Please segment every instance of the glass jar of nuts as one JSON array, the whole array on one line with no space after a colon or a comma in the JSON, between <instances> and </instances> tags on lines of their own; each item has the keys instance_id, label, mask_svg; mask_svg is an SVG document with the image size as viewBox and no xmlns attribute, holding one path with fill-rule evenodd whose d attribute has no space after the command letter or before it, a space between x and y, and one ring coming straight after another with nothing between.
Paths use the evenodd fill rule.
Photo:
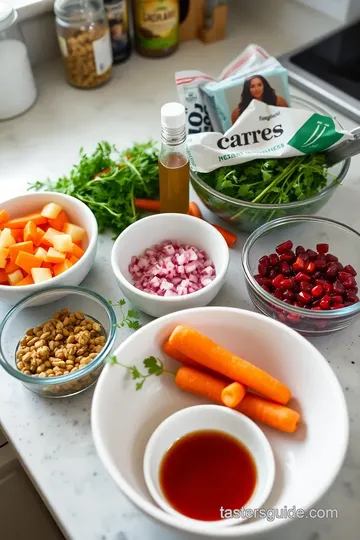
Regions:
<instances>
[{"instance_id":1,"label":"glass jar of nuts","mask_svg":"<svg viewBox=\"0 0 360 540\"><path fill-rule=\"evenodd\" d=\"M110 32L104 7L103 0L55 0L56 25L59 44L64 63L67 80L70 84L80 88L95 88L105 83L110 79L112 70L112 56Z\"/></svg>"}]
</instances>

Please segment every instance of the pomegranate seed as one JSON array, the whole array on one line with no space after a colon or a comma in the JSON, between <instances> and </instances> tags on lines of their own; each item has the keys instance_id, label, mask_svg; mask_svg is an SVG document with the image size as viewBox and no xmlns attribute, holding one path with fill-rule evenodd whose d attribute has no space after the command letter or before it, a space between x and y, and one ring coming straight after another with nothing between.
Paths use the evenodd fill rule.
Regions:
<instances>
[{"instance_id":1,"label":"pomegranate seed","mask_svg":"<svg viewBox=\"0 0 360 540\"><path fill-rule=\"evenodd\" d=\"M294 278L285 278L281 283L281 287L286 289L290 289L294 288L295 283L293 279Z\"/></svg>"},{"instance_id":2,"label":"pomegranate seed","mask_svg":"<svg viewBox=\"0 0 360 540\"><path fill-rule=\"evenodd\" d=\"M354 302L353 302L347 301L349 302L345 302L344 305L346 307L353 305L354 305Z\"/></svg>"},{"instance_id":3,"label":"pomegranate seed","mask_svg":"<svg viewBox=\"0 0 360 540\"><path fill-rule=\"evenodd\" d=\"M259 264L262 264L264 266L269 266L269 257L265 255L266 256L261 257L259 260Z\"/></svg>"},{"instance_id":4,"label":"pomegranate seed","mask_svg":"<svg viewBox=\"0 0 360 540\"><path fill-rule=\"evenodd\" d=\"M271 287L272 283L272 280L270 278L266 278L260 277L258 283L261 285L265 285L269 287Z\"/></svg>"},{"instance_id":5,"label":"pomegranate seed","mask_svg":"<svg viewBox=\"0 0 360 540\"><path fill-rule=\"evenodd\" d=\"M338 270L339 271L343 270L343 265L338 261L333 263L334 264L335 264Z\"/></svg>"},{"instance_id":6,"label":"pomegranate seed","mask_svg":"<svg viewBox=\"0 0 360 540\"><path fill-rule=\"evenodd\" d=\"M333 285L331 283L327 282L325 282L324 289L326 294L329 295L333 290Z\"/></svg>"},{"instance_id":7,"label":"pomegranate seed","mask_svg":"<svg viewBox=\"0 0 360 540\"><path fill-rule=\"evenodd\" d=\"M320 307L320 302L321 300L319 299L314 301L313 300L312 306L315 307Z\"/></svg>"},{"instance_id":8,"label":"pomegranate seed","mask_svg":"<svg viewBox=\"0 0 360 540\"><path fill-rule=\"evenodd\" d=\"M333 310L340 309L345 307L344 304L340 303L338 304L333 305L330 309Z\"/></svg>"},{"instance_id":9,"label":"pomegranate seed","mask_svg":"<svg viewBox=\"0 0 360 540\"><path fill-rule=\"evenodd\" d=\"M307 252L305 252L301 254L301 258L305 261L309 261L310 260L309 256Z\"/></svg>"},{"instance_id":10,"label":"pomegranate seed","mask_svg":"<svg viewBox=\"0 0 360 540\"><path fill-rule=\"evenodd\" d=\"M323 273L321 271L317 271L313 274L313 279L315 280L324 278L323 277Z\"/></svg>"},{"instance_id":11,"label":"pomegranate seed","mask_svg":"<svg viewBox=\"0 0 360 540\"><path fill-rule=\"evenodd\" d=\"M298 257L303 253L305 253L305 248L302 246L300 245L296 247L295 252L297 257Z\"/></svg>"},{"instance_id":12,"label":"pomegranate seed","mask_svg":"<svg viewBox=\"0 0 360 540\"><path fill-rule=\"evenodd\" d=\"M281 254L280 256L280 260L286 262L293 262L295 258L295 253L292 251L288 251L286 252Z\"/></svg>"},{"instance_id":13,"label":"pomegranate seed","mask_svg":"<svg viewBox=\"0 0 360 540\"><path fill-rule=\"evenodd\" d=\"M354 290L350 289L345 291L345 297L348 301L352 302L356 302L356 298L357 298L356 294Z\"/></svg>"},{"instance_id":14,"label":"pomegranate seed","mask_svg":"<svg viewBox=\"0 0 360 540\"><path fill-rule=\"evenodd\" d=\"M304 259L298 257L292 266L294 271L297 272L304 270L306 267L306 263Z\"/></svg>"},{"instance_id":15,"label":"pomegranate seed","mask_svg":"<svg viewBox=\"0 0 360 540\"><path fill-rule=\"evenodd\" d=\"M311 296L308 292L302 291L297 295L297 297L298 301L304 304L309 304L311 301Z\"/></svg>"},{"instance_id":16,"label":"pomegranate seed","mask_svg":"<svg viewBox=\"0 0 360 540\"><path fill-rule=\"evenodd\" d=\"M311 281L311 277L308 275L302 272L298 272L295 276L295 278L294 279L299 282L304 281Z\"/></svg>"},{"instance_id":17,"label":"pomegranate seed","mask_svg":"<svg viewBox=\"0 0 360 540\"><path fill-rule=\"evenodd\" d=\"M317 285L311 289L311 292L312 296L318 298L322 296L324 291L323 287L321 285Z\"/></svg>"},{"instance_id":18,"label":"pomegranate seed","mask_svg":"<svg viewBox=\"0 0 360 540\"><path fill-rule=\"evenodd\" d=\"M283 298L286 300L294 300L295 296L295 294L292 290L286 289L283 293Z\"/></svg>"},{"instance_id":19,"label":"pomegranate seed","mask_svg":"<svg viewBox=\"0 0 360 540\"><path fill-rule=\"evenodd\" d=\"M343 284L346 289L350 289L356 286L356 281L353 276L349 275L349 276L344 282L343 280Z\"/></svg>"},{"instance_id":20,"label":"pomegranate seed","mask_svg":"<svg viewBox=\"0 0 360 540\"><path fill-rule=\"evenodd\" d=\"M329 253L326 256L326 261L329 262L336 262L338 261L338 257L335 256Z\"/></svg>"},{"instance_id":21,"label":"pomegranate seed","mask_svg":"<svg viewBox=\"0 0 360 540\"><path fill-rule=\"evenodd\" d=\"M338 272L337 266L334 264L330 264L327 269L326 272L326 276L329 278L334 278L337 276Z\"/></svg>"},{"instance_id":22,"label":"pomegranate seed","mask_svg":"<svg viewBox=\"0 0 360 540\"><path fill-rule=\"evenodd\" d=\"M261 277L266 277L267 273L267 267L261 264L259 264L258 267L258 272Z\"/></svg>"},{"instance_id":23,"label":"pomegranate seed","mask_svg":"<svg viewBox=\"0 0 360 540\"><path fill-rule=\"evenodd\" d=\"M321 285L322 287L326 287L325 286L328 282L326 280L322 279L318 279L315 281L316 285Z\"/></svg>"},{"instance_id":24,"label":"pomegranate seed","mask_svg":"<svg viewBox=\"0 0 360 540\"><path fill-rule=\"evenodd\" d=\"M304 304L301 303L297 301L295 301L294 303L293 301L293 306L301 308L304 308Z\"/></svg>"},{"instance_id":25,"label":"pomegranate seed","mask_svg":"<svg viewBox=\"0 0 360 540\"><path fill-rule=\"evenodd\" d=\"M322 310L320 306L314 306L316 307L312 307L311 310L322 311Z\"/></svg>"},{"instance_id":26,"label":"pomegranate seed","mask_svg":"<svg viewBox=\"0 0 360 540\"><path fill-rule=\"evenodd\" d=\"M288 321L290 321L296 323L300 321L300 315L295 313L289 313L287 316ZM302 305L301 307L303 307Z\"/></svg>"},{"instance_id":27,"label":"pomegranate seed","mask_svg":"<svg viewBox=\"0 0 360 540\"><path fill-rule=\"evenodd\" d=\"M321 243L316 245L316 250L317 248L318 253L325 254L327 253L329 249L329 245L325 243Z\"/></svg>"},{"instance_id":28,"label":"pomegranate seed","mask_svg":"<svg viewBox=\"0 0 360 540\"><path fill-rule=\"evenodd\" d=\"M312 287L311 283L305 281L301 281L300 284L300 291L304 291L310 293L312 289Z\"/></svg>"},{"instance_id":29,"label":"pomegranate seed","mask_svg":"<svg viewBox=\"0 0 360 540\"><path fill-rule=\"evenodd\" d=\"M282 274L278 274L272 281L272 285L276 288L282 287L281 286L281 284L284 279L285 276Z\"/></svg>"},{"instance_id":30,"label":"pomegranate seed","mask_svg":"<svg viewBox=\"0 0 360 540\"><path fill-rule=\"evenodd\" d=\"M315 270L315 266L314 262L309 262L306 267L305 271L310 274L313 274Z\"/></svg>"},{"instance_id":31,"label":"pomegranate seed","mask_svg":"<svg viewBox=\"0 0 360 540\"><path fill-rule=\"evenodd\" d=\"M280 300L283 300L283 294L280 289L276 289L273 293L273 296Z\"/></svg>"},{"instance_id":32,"label":"pomegranate seed","mask_svg":"<svg viewBox=\"0 0 360 540\"><path fill-rule=\"evenodd\" d=\"M260 274L257 274L253 276L255 280L259 283L260 283L260 281L262 278Z\"/></svg>"},{"instance_id":33,"label":"pomegranate seed","mask_svg":"<svg viewBox=\"0 0 360 540\"><path fill-rule=\"evenodd\" d=\"M344 271L340 271L338 274L338 277L341 282L347 281L348 277L352 277L351 274L348 273Z\"/></svg>"},{"instance_id":34,"label":"pomegranate seed","mask_svg":"<svg viewBox=\"0 0 360 540\"><path fill-rule=\"evenodd\" d=\"M345 290L345 288L343 284L338 280L336 280L333 285L333 292L336 294L340 295L344 294Z\"/></svg>"},{"instance_id":35,"label":"pomegranate seed","mask_svg":"<svg viewBox=\"0 0 360 540\"><path fill-rule=\"evenodd\" d=\"M280 266L280 272L286 276L290 275L291 273L291 269L290 265L286 262L282 262Z\"/></svg>"},{"instance_id":36,"label":"pomegranate seed","mask_svg":"<svg viewBox=\"0 0 360 540\"><path fill-rule=\"evenodd\" d=\"M354 268L350 265L346 265L344 268L344 272L345 271L355 277L357 274L357 273Z\"/></svg>"},{"instance_id":37,"label":"pomegranate seed","mask_svg":"<svg viewBox=\"0 0 360 540\"><path fill-rule=\"evenodd\" d=\"M331 297L331 303L334 304L341 304L343 301L343 297L340 295L335 295Z\"/></svg>"},{"instance_id":38,"label":"pomegranate seed","mask_svg":"<svg viewBox=\"0 0 360 540\"><path fill-rule=\"evenodd\" d=\"M325 261L321 259L317 259L314 263L316 269L322 269L326 268L327 265L326 261Z\"/></svg>"},{"instance_id":39,"label":"pomegranate seed","mask_svg":"<svg viewBox=\"0 0 360 540\"><path fill-rule=\"evenodd\" d=\"M325 295L320 302L320 306L322 310L323 309L328 310L330 307L330 300L331 300L330 296L326 295Z\"/></svg>"},{"instance_id":40,"label":"pomegranate seed","mask_svg":"<svg viewBox=\"0 0 360 540\"><path fill-rule=\"evenodd\" d=\"M290 240L288 240L284 242L276 247L276 251L279 255L287 251L291 250L293 246L293 242Z\"/></svg>"},{"instance_id":41,"label":"pomegranate seed","mask_svg":"<svg viewBox=\"0 0 360 540\"><path fill-rule=\"evenodd\" d=\"M271 279L274 279L278 274L277 270L275 268L271 268L268 273L268 277Z\"/></svg>"},{"instance_id":42,"label":"pomegranate seed","mask_svg":"<svg viewBox=\"0 0 360 540\"><path fill-rule=\"evenodd\" d=\"M284 303L288 304L293 305L293 299L285 298L283 300Z\"/></svg>"},{"instance_id":43,"label":"pomegranate seed","mask_svg":"<svg viewBox=\"0 0 360 540\"><path fill-rule=\"evenodd\" d=\"M269 262L271 266L276 266L279 262L279 258L277 254L274 253L269 255Z\"/></svg>"},{"instance_id":44,"label":"pomegranate seed","mask_svg":"<svg viewBox=\"0 0 360 540\"><path fill-rule=\"evenodd\" d=\"M318 255L318 253L313 250L309 249L307 249L306 252L308 256L310 261L315 261L317 259Z\"/></svg>"},{"instance_id":45,"label":"pomegranate seed","mask_svg":"<svg viewBox=\"0 0 360 540\"><path fill-rule=\"evenodd\" d=\"M264 290L269 293L270 293L270 289L265 285L262 285L263 290Z\"/></svg>"}]
</instances>

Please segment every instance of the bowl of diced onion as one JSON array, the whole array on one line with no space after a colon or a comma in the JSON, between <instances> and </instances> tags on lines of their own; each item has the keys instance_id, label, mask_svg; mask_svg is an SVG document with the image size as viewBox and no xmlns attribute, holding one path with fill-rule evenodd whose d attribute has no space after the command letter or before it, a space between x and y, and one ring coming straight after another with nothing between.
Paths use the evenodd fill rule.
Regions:
<instances>
[{"instance_id":1,"label":"bowl of diced onion","mask_svg":"<svg viewBox=\"0 0 360 540\"><path fill-rule=\"evenodd\" d=\"M135 307L151 316L158 317L172 312L190 308L206 306L215 298L224 282L229 262L229 249L223 237L213 226L202 220L188 215L167 213L147 217L134 223L121 233L113 247L111 258L112 269L120 289Z\"/></svg>"}]
</instances>

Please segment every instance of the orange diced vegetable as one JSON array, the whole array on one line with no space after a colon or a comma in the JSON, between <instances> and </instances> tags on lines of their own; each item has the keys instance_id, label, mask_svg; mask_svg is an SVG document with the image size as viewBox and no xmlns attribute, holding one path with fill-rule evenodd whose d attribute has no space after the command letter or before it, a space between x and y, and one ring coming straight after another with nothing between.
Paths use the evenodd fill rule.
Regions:
<instances>
[{"instance_id":1,"label":"orange diced vegetable","mask_svg":"<svg viewBox=\"0 0 360 540\"><path fill-rule=\"evenodd\" d=\"M40 246L42 239L45 234L45 230L44 232L40 227L37 227L36 232L36 237L34 241L34 243L36 246Z\"/></svg>"},{"instance_id":2,"label":"orange diced vegetable","mask_svg":"<svg viewBox=\"0 0 360 540\"><path fill-rule=\"evenodd\" d=\"M49 247L53 247L53 236L63 234L63 233L56 230L50 227L49 227L45 233L41 241L41 245L43 245Z\"/></svg>"},{"instance_id":3,"label":"orange diced vegetable","mask_svg":"<svg viewBox=\"0 0 360 540\"><path fill-rule=\"evenodd\" d=\"M69 234L71 237L73 242L81 242L83 239L86 233L85 229L71 223L65 223L62 230L65 234Z\"/></svg>"},{"instance_id":4,"label":"orange diced vegetable","mask_svg":"<svg viewBox=\"0 0 360 540\"><path fill-rule=\"evenodd\" d=\"M53 235L52 240L53 245L56 250L62 253L71 253L72 251L72 239L70 235L68 234L56 234L58 235Z\"/></svg>"},{"instance_id":5,"label":"orange diced vegetable","mask_svg":"<svg viewBox=\"0 0 360 540\"><path fill-rule=\"evenodd\" d=\"M52 274L49 268L32 268L31 273L31 275L35 283L39 283L47 281L52 279Z\"/></svg>"},{"instance_id":6,"label":"orange diced vegetable","mask_svg":"<svg viewBox=\"0 0 360 540\"><path fill-rule=\"evenodd\" d=\"M68 217L65 211L63 210L62 210L55 219L49 219L49 226L61 232L63 228L65 223L68 222Z\"/></svg>"},{"instance_id":7,"label":"orange diced vegetable","mask_svg":"<svg viewBox=\"0 0 360 540\"><path fill-rule=\"evenodd\" d=\"M24 240L24 229L11 229L11 233L14 238L16 242L23 242Z\"/></svg>"},{"instance_id":8,"label":"orange diced vegetable","mask_svg":"<svg viewBox=\"0 0 360 540\"><path fill-rule=\"evenodd\" d=\"M18 269L8 274L8 278L9 284L14 286L15 285L20 282L23 278L23 275L20 269Z\"/></svg>"},{"instance_id":9,"label":"orange diced vegetable","mask_svg":"<svg viewBox=\"0 0 360 540\"><path fill-rule=\"evenodd\" d=\"M19 251L18 255L17 255L15 263L28 274L30 273L32 268L41 267L42 261L34 255L26 252L24 251Z\"/></svg>"},{"instance_id":10,"label":"orange diced vegetable","mask_svg":"<svg viewBox=\"0 0 360 540\"><path fill-rule=\"evenodd\" d=\"M9 248L0 248L0 268L3 269L4 269L7 263L7 259L9 255Z\"/></svg>"},{"instance_id":11,"label":"orange diced vegetable","mask_svg":"<svg viewBox=\"0 0 360 540\"><path fill-rule=\"evenodd\" d=\"M41 215L38 211L34 213L28 215L12 219L0 225L0 228L21 229L25 227L28 221L33 221L37 225L39 225L47 223L47 218Z\"/></svg>"},{"instance_id":12,"label":"orange diced vegetable","mask_svg":"<svg viewBox=\"0 0 360 540\"><path fill-rule=\"evenodd\" d=\"M5 228L0 234L0 247L6 248L16 243L16 241L12 235L11 231L9 228Z\"/></svg>"},{"instance_id":13,"label":"orange diced vegetable","mask_svg":"<svg viewBox=\"0 0 360 540\"><path fill-rule=\"evenodd\" d=\"M21 251L33 254L33 243L30 241L26 241L28 242L23 242L12 245L9 249L10 259L14 262L15 262L19 252Z\"/></svg>"},{"instance_id":14,"label":"orange diced vegetable","mask_svg":"<svg viewBox=\"0 0 360 540\"><path fill-rule=\"evenodd\" d=\"M79 259L73 255L69 258L70 261L73 265L77 263Z\"/></svg>"},{"instance_id":15,"label":"orange diced vegetable","mask_svg":"<svg viewBox=\"0 0 360 540\"><path fill-rule=\"evenodd\" d=\"M282 383L260 368L254 365L217 344L208 337L196 330L187 326L178 325L173 331L168 341L179 351L202 365L215 371L230 379L241 383L272 400L284 405L290 400L291 394L289 389Z\"/></svg>"},{"instance_id":16,"label":"orange diced vegetable","mask_svg":"<svg viewBox=\"0 0 360 540\"><path fill-rule=\"evenodd\" d=\"M73 244L72 253L76 258L80 259L84 254L85 253L83 249L82 251L82 248L75 244Z\"/></svg>"},{"instance_id":17,"label":"orange diced vegetable","mask_svg":"<svg viewBox=\"0 0 360 540\"><path fill-rule=\"evenodd\" d=\"M2 210L0 210L0 223L3 223L9 220L9 216L8 212L4 209Z\"/></svg>"},{"instance_id":18,"label":"orange diced vegetable","mask_svg":"<svg viewBox=\"0 0 360 540\"><path fill-rule=\"evenodd\" d=\"M42 268L46 268L50 269L51 273L53 273L53 269L54 265L55 264L51 263L44 261L41 266Z\"/></svg>"},{"instance_id":19,"label":"orange diced vegetable","mask_svg":"<svg viewBox=\"0 0 360 540\"><path fill-rule=\"evenodd\" d=\"M48 219L56 219L59 214L62 210L62 208L60 205L51 202L45 205L41 212L41 215Z\"/></svg>"},{"instance_id":20,"label":"orange diced vegetable","mask_svg":"<svg viewBox=\"0 0 360 540\"><path fill-rule=\"evenodd\" d=\"M221 394L221 398L224 405L230 408L235 408L242 400L246 394L246 390L245 386L237 382L233 382L223 389Z\"/></svg>"},{"instance_id":21,"label":"orange diced vegetable","mask_svg":"<svg viewBox=\"0 0 360 540\"><path fill-rule=\"evenodd\" d=\"M8 276L4 269L0 269L0 284L2 284L6 282L7 284L8 280Z\"/></svg>"},{"instance_id":22,"label":"orange diced vegetable","mask_svg":"<svg viewBox=\"0 0 360 540\"><path fill-rule=\"evenodd\" d=\"M9 260L5 268L5 272L8 274L9 274L13 272L18 269L19 269L18 265L14 262L10 260Z\"/></svg>"},{"instance_id":23,"label":"orange diced vegetable","mask_svg":"<svg viewBox=\"0 0 360 540\"><path fill-rule=\"evenodd\" d=\"M43 261L45 260L47 255L47 251L43 248L42 247L38 247L34 253L34 255L38 258Z\"/></svg>"},{"instance_id":24,"label":"orange diced vegetable","mask_svg":"<svg viewBox=\"0 0 360 540\"><path fill-rule=\"evenodd\" d=\"M55 248L50 247L47 253L47 255L45 261L48 262L57 264L58 263L64 262L65 258L65 254L63 253L61 253L54 249Z\"/></svg>"},{"instance_id":25,"label":"orange diced vegetable","mask_svg":"<svg viewBox=\"0 0 360 540\"><path fill-rule=\"evenodd\" d=\"M34 281L31 275L29 275L17 283L16 282L16 286L24 286L34 284Z\"/></svg>"},{"instance_id":26,"label":"orange diced vegetable","mask_svg":"<svg viewBox=\"0 0 360 540\"><path fill-rule=\"evenodd\" d=\"M36 238L37 231L37 227L33 221L28 221L24 229L23 237L25 242L28 241L35 242Z\"/></svg>"},{"instance_id":27,"label":"orange diced vegetable","mask_svg":"<svg viewBox=\"0 0 360 540\"><path fill-rule=\"evenodd\" d=\"M53 268L54 276L55 276L59 275L67 270L73 266L70 260L66 259L65 260L63 263L55 264Z\"/></svg>"}]
</instances>

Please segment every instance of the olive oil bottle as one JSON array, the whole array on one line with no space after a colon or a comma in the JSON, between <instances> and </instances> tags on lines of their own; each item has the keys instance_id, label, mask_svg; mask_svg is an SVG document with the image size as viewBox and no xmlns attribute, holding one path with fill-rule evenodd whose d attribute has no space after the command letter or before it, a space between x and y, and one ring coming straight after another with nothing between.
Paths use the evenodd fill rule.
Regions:
<instances>
[{"instance_id":1,"label":"olive oil bottle","mask_svg":"<svg viewBox=\"0 0 360 540\"><path fill-rule=\"evenodd\" d=\"M161 110L161 148L159 158L160 207L160 212L180 213L187 214L189 210L189 164L186 149L185 107L179 103L166 103Z\"/></svg>"}]
</instances>

